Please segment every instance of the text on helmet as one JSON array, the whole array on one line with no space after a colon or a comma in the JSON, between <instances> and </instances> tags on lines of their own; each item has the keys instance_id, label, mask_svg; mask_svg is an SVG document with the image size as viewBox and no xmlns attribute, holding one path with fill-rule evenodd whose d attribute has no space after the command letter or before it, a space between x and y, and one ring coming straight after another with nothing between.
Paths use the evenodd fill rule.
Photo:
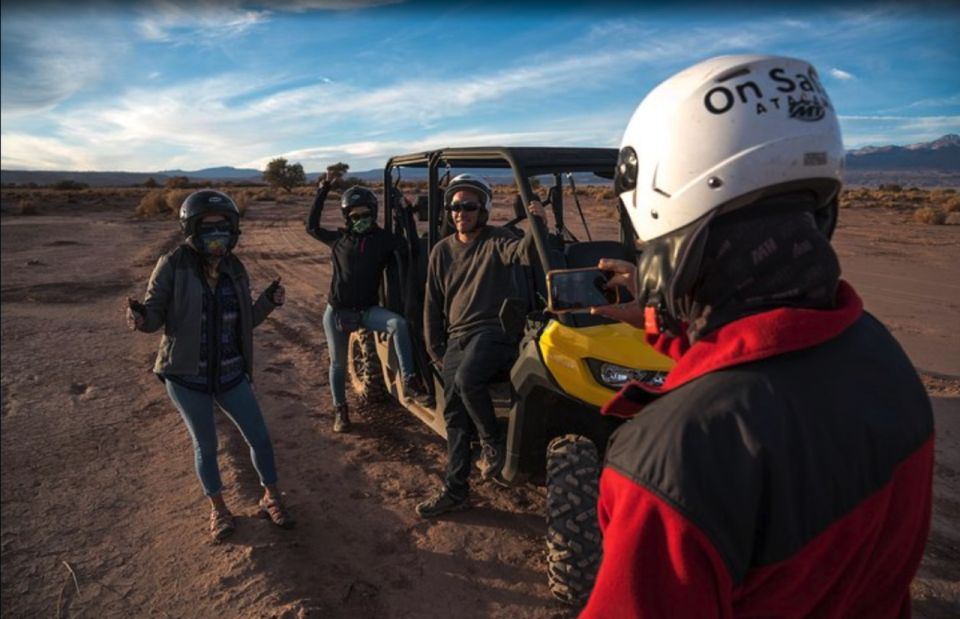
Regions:
<instances>
[{"instance_id":1,"label":"text on helmet","mask_svg":"<svg viewBox=\"0 0 960 619\"><path fill-rule=\"evenodd\" d=\"M811 67L807 74L797 73L790 77L785 69L776 67L769 70L768 76L775 84L775 91L765 93L757 82L750 80L731 86L720 85L712 88L704 96L704 105L711 114L721 115L733 109L735 105L754 104L757 115L768 113L770 109L787 111L788 117L803 121L817 121L823 118L831 105L825 90L820 83L815 70Z\"/></svg>"}]
</instances>

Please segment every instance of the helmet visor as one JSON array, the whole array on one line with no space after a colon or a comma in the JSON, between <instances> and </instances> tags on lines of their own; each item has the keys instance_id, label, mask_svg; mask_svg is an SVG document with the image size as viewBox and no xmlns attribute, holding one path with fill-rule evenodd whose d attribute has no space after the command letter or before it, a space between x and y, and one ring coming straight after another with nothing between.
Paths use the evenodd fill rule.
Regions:
<instances>
[{"instance_id":1,"label":"helmet visor","mask_svg":"<svg viewBox=\"0 0 960 619\"><path fill-rule=\"evenodd\" d=\"M621 149L619 155L614 180L614 190L618 195L635 189L637 185L638 169L638 158L635 150L628 146Z\"/></svg>"}]
</instances>

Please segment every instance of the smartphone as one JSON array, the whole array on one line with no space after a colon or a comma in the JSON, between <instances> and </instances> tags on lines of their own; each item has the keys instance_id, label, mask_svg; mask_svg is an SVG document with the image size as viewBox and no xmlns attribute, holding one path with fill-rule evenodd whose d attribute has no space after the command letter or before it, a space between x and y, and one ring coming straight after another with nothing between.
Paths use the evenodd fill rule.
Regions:
<instances>
[{"instance_id":1,"label":"smartphone","mask_svg":"<svg viewBox=\"0 0 960 619\"><path fill-rule=\"evenodd\" d=\"M553 313L589 312L591 307L610 305L621 303L621 291L619 286L609 288L605 287L613 273L595 267L587 268L550 270L546 275L548 298L547 310Z\"/></svg>"}]
</instances>

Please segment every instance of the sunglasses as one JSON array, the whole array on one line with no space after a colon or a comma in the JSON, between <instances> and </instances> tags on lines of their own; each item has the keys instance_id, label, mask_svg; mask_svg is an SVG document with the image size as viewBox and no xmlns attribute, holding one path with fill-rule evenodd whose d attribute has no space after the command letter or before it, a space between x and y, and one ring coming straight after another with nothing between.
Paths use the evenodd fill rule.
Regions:
<instances>
[{"instance_id":1,"label":"sunglasses","mask_svg":"<svg viewBox=\"0 0 960 619\"><path fill-rule=\"evenodd\" d=\"M207 223L201 223L199 226L199 231L206 234L213 233L229 233L233 231L233 227L230 222L224 221L225 222Z\"/></svg>"},{"instance_id":2,"label":"sunglasses","mask_svg":"<svg viewBox=\"0 0 960 619\"><path fill-rule=\"evenodd\" d=\"M476 211L484 206L481 203L473 201L452 201L446 208L448 211L453 212L463 211L470 212Z\"/></svg>"},{"instance_id":3,"label":"sunglasses","mask_svg":"<svg viewBox=\"0 0 960 619\"><path fill-rule=\"evenodd\" d=\"M349 218L353 221L359 221L365 219L371 218L373 214L367 213L358 213L349 215Z\"/></svg>"}]
</instances>

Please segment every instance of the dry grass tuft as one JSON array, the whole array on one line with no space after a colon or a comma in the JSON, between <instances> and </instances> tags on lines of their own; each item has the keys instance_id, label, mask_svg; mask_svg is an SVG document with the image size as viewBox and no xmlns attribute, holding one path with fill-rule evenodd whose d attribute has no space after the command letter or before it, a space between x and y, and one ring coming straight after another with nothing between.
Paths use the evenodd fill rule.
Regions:
<instances>
[{"instance_id":1,"label":"dry grass tuft","mask_svg":"<svg viewBox=\"0 0 960 619\"><path fill-rule=\"evenodd\" d=\"M37 206L33 201L26 199L22 199L17 202L16 210L16 214L21 215L37 215L39 212Z\"/></svg>"},{"instance_id":2,"label":"dry grass tuft","mask_svg":"<svg viewBox=\"0 0 960 619\"><path fill-rule=\"evenodd\" d=\"M176 189L174 190L168 190L165 197L166 203L173 216L178 217L180 208L183 202L188 196L195 191L191 189Z\"/></svg>"},{"instance_id":3,"label":"dry grass tuft","mask_svg":"<svg viewBox=\"0 0 960 619\"><path fill-rule=\"evenodd\" d=\"M253 200L258 201L276 201L276 195L273 190L268 188L264 188L256 191L253 195Z\"/></svg>"},{"instance_id":4,"label":"dry grass tuft","mask_svg":"<svg viewBox=\"0 0 960 619\"><path fill-rule=\"evenodd\" d=\"M142 198L136 209L136 214L141 217L153 217L169 212L166 203L164 191L160 190L152 190Z\"/></svg>"},{"instance_id":5,"label":"dry grass tuft","mask_svg":"<svg viewBox=\"0 0 960 619\"><path fill-rule=\"evenodd\" d=\"M237 191L233 196L234 201L238 208L240 213L241 217L245 216L248 206L248 193L245 191Z\"/></svg>"},{"instance_id":6,"label":"dry grass tuft","mask_svg":"<svg viewBox=\"0 0 960 619\"><path fill-rule=\"evenodd\" d=\"M913 214L913 219L915 222L933 225L941 225L945 223L946 219L946 213L939 209L934 207L923 207L916 210Z\"/></svg>"}]
</instances>

